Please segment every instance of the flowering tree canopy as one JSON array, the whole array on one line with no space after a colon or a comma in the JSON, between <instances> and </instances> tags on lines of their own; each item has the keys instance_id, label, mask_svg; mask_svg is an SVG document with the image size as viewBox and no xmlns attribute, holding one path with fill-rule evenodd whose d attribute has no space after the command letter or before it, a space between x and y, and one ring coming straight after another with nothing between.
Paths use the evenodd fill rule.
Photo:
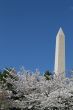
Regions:
<instances>
[{"instance_id":1,"label":"flowering tree canopy","mask_svg":"<svg viewBox=\"0 0 73 110\"><path fill-rule=\"evenodd\" d=\"M6 82L2 84L1 83L0 90L3 90L4 88L4 91L7 95L8 96L4 99L8 100L9 108L7 109L16 108L14 109L29 110L72 110L73 108L73 78L68 79L70 78L60 77L62 76L50 78L50 80L46 80L46 79L43 74L42 76L38 70L36 70L34 74L30 71L27 71L23 69L21 69L21 71L16 74L16 71L14 70L10 71L8 76L5 79Z\"/></svg>"}]
</instances>

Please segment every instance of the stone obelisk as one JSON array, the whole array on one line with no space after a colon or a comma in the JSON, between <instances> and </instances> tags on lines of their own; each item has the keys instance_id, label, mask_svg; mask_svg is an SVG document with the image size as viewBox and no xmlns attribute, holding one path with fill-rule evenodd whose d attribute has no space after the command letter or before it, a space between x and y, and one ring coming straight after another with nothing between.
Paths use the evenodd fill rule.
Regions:
<instances>
[{"instance_id":1,"label":"stone obelisk","mask_svg":"<svg viewBox=\"0 0 73 110\"><path fill-rule=\"evenodd\" d=\"M57 34L56 38L56 42L55 55L55 62L54 71L56 76L62 76L60 75L65 76L65 36L63 31L62 28L60 28Z\"/></svg>"}]
</instances>

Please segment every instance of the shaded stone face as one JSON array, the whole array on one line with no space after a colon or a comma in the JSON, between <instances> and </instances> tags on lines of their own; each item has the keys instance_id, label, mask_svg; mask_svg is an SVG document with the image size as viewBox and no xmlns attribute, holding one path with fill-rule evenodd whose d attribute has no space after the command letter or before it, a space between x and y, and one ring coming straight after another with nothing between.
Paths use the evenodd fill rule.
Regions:
<instances>
[{"instance_id":1,"label":"shaded stone face","mask_svg":"<svg viewBox=\"0 0 73 110\"><path fill-rule=\"evenodd\" d=\"M57 76L61 75L65 75L65 36L63 30L60 28L56 38L56 43L55 56L55 64L54 71Z\"/></svg>"}]
</instances>

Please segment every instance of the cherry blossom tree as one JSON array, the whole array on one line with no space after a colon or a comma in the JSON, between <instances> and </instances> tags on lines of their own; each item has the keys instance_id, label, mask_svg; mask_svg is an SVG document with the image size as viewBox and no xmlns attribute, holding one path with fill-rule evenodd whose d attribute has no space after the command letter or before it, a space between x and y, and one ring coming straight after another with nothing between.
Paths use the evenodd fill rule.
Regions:
<instances>
[{"instance_id":1,"label":"cherry blossom tree","mask_svg":"<svg viewBox=\"0 0 73 110\"><path fill-rule=\"evenodd\" d=\"M68 78L60 76L51 78L50 80L46 80L46 79L43 74L42 76L38 70L36 70L35 73L33 73L31 71L27 71L22 68L21 71L16 74L14 70L10 72L10 73L12 77L10 77L10 75L6 78L6 82L4 87L6 87L5 90L8 90L10 94L9 93L10 106L12 106L8 109L14 108L13 109L15 108L15 110L17 109L24 110L72 110L73 108L73 78ZM12 85L10 89L8 88L7 84Z\"/></svg>"}]
</instances>

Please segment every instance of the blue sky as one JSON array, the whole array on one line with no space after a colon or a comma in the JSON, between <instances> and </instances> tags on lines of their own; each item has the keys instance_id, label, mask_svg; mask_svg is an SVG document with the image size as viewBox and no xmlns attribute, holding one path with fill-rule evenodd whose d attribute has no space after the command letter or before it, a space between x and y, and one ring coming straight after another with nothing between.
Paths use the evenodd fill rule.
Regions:
<instances>
[{"instance_id":1,"label":"blue sky","mask_svg":"<svg viewBox=\"0 0 73 110\"><path fill-rule=\"evenodd\" d=\"M0 0L0 69L4 68L5 67L14 67L18 70L20 67L24 66L25 68L30 70L33 71L37 68L42 72L49 69L51 71L53 71L54 67L55 45L56 35L60 27L62 27L65 34L66 42L66 70L68 71L72 69L73 69L73 0Z\"/></svg>"}]
</instances>

